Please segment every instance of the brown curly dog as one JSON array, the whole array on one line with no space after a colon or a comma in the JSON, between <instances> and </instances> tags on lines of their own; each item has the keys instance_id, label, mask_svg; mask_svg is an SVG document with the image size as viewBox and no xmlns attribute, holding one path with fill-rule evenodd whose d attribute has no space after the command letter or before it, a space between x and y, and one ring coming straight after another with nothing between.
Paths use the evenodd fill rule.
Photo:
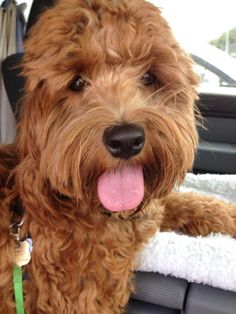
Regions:
<instances>
[{"instance_id":1,"label":"brown curly dog","mask_svg":"<svg viewBox=\"0 0 236 314\"><path fill-rule=\"evenodd\" d=\"M133 273L137 253L158 228L179 230L192 235L214 232L228 233L236 236L236 212L235 207L211 199L190 194L179 194L171 191L183 180L187 171L192 166L198 137L195 125L194 103L197 99L196 87L199 81L193 71L191 59L183 51L174 38L169 27L156 7L142 0L60 0L56 6L44 13L36 24L27 40L22 72L26 79L25 92L16 142L0 149L1 195L0 224L0 314L11 314L15 312L12 276L17 244L10 232L10 225L23 219L14 208L20 204L24 210L23 223L20 229L20 241L30 236L33 241L33 250L30 263L22 268L28 273L29 279L23 282L26 314L124 314L130 294L133 290Z\"/></svg>"}]
</instances>

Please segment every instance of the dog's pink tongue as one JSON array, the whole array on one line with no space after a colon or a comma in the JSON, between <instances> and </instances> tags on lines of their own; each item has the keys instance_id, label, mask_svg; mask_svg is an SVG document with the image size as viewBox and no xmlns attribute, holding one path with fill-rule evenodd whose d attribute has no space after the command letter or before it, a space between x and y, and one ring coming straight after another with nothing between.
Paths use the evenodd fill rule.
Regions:
<instances>
[{"instance_id":1,"label":"dog's pink tongue","mask_svg":"<svg viewBox=\"0 0 236 314\"><path fill-rule=\"evenodd\" d=\"M121 168L114 171L108 172L103 173L99 178L98 183L98 195L101 202L104 207L109 210L114 212L121 211L130 210L136 208L141 202L143 198L144 194L144 184L142 166L126 166Z\"/></svg>"}]
</instances>

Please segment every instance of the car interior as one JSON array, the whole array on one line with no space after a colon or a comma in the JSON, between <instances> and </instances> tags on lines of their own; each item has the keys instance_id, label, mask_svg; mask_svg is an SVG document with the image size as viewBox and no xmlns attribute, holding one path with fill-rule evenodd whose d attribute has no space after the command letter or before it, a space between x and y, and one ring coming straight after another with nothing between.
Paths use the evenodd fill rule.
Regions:
<instances>
[{"instance_id":1,"label":"car interior","mask_svg":"<svg viewBox=\"0 0 236 314\"><path fill-rule=\"evenodd\" d=\"M137 272L135 282L135 292L130 301L128 309L128 314L201 314L236 314L236 293L231 291L227 291L202 284L188 282L187 280L150 272ZM203 125L199 127L200 142L196 156L193 172L198 173L236 174L236 95L228 95L203 92L200 96L197 106L201 113ZM19 114L20 100L24 94L24 78L20 76L20 67L15 67L22 61L23 53L17 53L6 58L2 64L2 73L6 90L11 106L16 118L19 119ZM34 0L28 20L26 35L42 11L42 10L51 5L53 1L45 0Z\"/></svg>"}]
</instances>

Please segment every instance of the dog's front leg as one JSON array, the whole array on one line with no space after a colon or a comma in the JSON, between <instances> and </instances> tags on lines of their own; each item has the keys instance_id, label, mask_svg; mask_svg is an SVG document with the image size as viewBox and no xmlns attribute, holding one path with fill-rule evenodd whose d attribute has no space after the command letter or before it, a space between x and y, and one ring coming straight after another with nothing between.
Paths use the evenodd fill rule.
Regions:
<instances>
[{"instance_id":1,"label":"dog's front leg","mask_svg":"<svg viewBox=\"0 0 236 314\"><path fill-rule=\"evenodd\" d=\"M78 278L77 269L78 253L74 247L73 238L73 233L68 231L56 231L49 227L37 225L35 222L30 225L30 231L33 241L33 246L32 259L29 267L29 274L30 280L26 287L25 298L26 310L27 314L74 314L80 313L77 308L78 286Z\"/></svg>"},{"instance_id":2,"label":"dog's front leg","mask_svg":"<svg viewBox=\"0 0 236 314\"><path fill-rule=\"evenodd\" d=\"M25 302L26 306L27 314L119 314L123 313L123 309L128 301L129 281L131 280L130 267L128 267L128 262L123 262L122 256L118 255L118 260L116 264L113 264L115 251L106 249L109 244L104 242L98 237L98 239L89 235L81 228L72 226L66 230L53 230L47 227L38 226L35 222L31 224L30 230L33 240L33 247L32 260L29 266L29 273L30 281L26 289L26 298Z\"/></svg>"},{"instance_id":3,"label":"dog's front leg","mask_svg":"<svg viewBox=\"0 0 236 314\"><path fill-rule=\"evenodd\" d=\"M191 235L202 235L204 236L210 233L215 233L219 232L225 234L229 234L236 237L236 205L229 204L215 199L211 197L190 193L176 193L171 194L165 201L165 210L162 225L162 230L176 230Z\"/></svg>"}]
</instances>

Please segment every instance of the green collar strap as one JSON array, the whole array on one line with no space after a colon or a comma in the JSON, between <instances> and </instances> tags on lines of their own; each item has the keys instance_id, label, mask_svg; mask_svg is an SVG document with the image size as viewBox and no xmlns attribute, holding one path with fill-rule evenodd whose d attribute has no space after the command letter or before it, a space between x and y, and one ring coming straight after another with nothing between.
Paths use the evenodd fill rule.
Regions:
<instances>
[{"instance_id":1,"label":"green collar strap","mask_svg":"<svg viewBox=\"0 0 236 314\"><path fill-rule=\"evenodd\" d=\"M16 313L19 314L25 314L24 305L23 289L22 272L22 268L18 266L14 266L13 271L13 277L14 289L16 308Z\"/></svg>"}]
</instances>

